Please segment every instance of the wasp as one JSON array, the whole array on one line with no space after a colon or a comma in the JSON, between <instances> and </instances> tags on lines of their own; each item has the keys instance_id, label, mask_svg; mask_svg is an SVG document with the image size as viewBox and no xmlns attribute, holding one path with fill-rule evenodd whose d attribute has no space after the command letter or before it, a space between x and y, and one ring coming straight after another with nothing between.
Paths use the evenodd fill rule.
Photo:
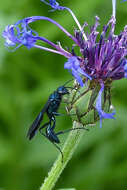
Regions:
<instances>
[{"instance_id":1,"label":"wasp","mask_svg":"<svg viewBox=\"0 0 127 190\"><path fill-rule=\"evenodd\" d=\"M68 80L64 85L60 86L49 96L48 100L41 111L40 112L37 116L35 120L33 122L28 131L27 136L29 139L30 140L34 137L37 131L39 130L42 135L46 137L49 141L55 145L55 146L60 152L62 156L62 161L63 159L63 154L59 146L56 145L60 143L58 136L59 135L68 132L75 129L69 129L64 131L60 131L56 133L54 130L56 125L56 116L60 116L61 114L57 112L60 106L62 99L63 96L69 94L69 92L68 88L75 89L71 87L66 87L65 85L71 81L73 80ZM45 113L46 113L49 119L49 121L45 123L45 124L40 127L41 123L43 119L43 117ZM45 131L42 130L45 128ZM78 129L80 128L75 128Z\"/></svg>"}]
</instances>

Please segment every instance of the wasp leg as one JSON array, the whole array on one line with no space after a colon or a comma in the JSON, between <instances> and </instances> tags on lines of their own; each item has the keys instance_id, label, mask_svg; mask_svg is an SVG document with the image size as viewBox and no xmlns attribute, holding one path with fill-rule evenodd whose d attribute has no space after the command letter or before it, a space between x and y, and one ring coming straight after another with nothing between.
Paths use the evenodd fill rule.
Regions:
<instances>
[{"instance_id":1,"label":"wasp leg","mask_svg":"<svg viewBox=\"0 0 127 190\"><path fill-rule=\"evenodd\" d=\"M57 149L60 153L62 158L61 162L63 163L64 158L63 153L60 148L60 147L56 145L56 144L52 142L52 143Z\"/></svg>"},{"instance_id":2,"label":"wasp leg","mask_svg":"<svg viewBox=\"0 0 127 190\"><path fill-rule=\"evenodd\" d=\"M52 113L56 116L60 116L73 115L77 115L75 114L63 114L55 112Z\"/></svg>"},{"instance_id":3,"label":"wasp leg","mask_svg":"<svg viewBox=\"0 0 127 190\"><path fill-rule=\"evenodd\" d=\"M63 160L64 156L63 158L63 153L60 148L59 146L58 146L47 137L43 132L39 130L41 134L53 144L57 149L60 153L62 157L62 162L63 164ZM41 129L45 127L47 125L43 126L42 127Z\"/></svg>"},{"instance_id":4,"label":"wasp leg","mask_svg":"<svg viewBox=\"0 0 127 190\"><path fill-rule=\"evenodd\" d=\"M62 134L75 130L80 130L81 129L89 131L89 129L81 127L79 128L73 128L62 131L61 131L55 134L58 135Z\"/></svg>"},{"instance_id":5,"label":"wasp leg","mask_svg":"<svg viewBox=\"0 0 127 190\"><path fill-rule=\"evenodd\" d=\"M58 116L65 116L65 114L63 114L56 112L52 112L53 115Z\"/></svg>"},{"instance_id":6,"label":"wasp leg","mask_svg":"<svg viewBox=\"0 0 127 190\"><path fill-rule=\"evenodd\" d=\"M39 128L40 133L43 131L41 130L47 126L47 125L51 124L51 121L48 122L44 124L44 125Z\"/></svg>"},{"instance_id":7,"label":"wasp leg","mask_svg":"<svg viewBox=\"0 0 127 190\"><path fill-rule=\"evenodd\" d=\"M54 129L56 124L56 120L55 117L52 117L51 120L53 122L53 126L51 127L52 131Z\"/></svg>"}]
</instances>

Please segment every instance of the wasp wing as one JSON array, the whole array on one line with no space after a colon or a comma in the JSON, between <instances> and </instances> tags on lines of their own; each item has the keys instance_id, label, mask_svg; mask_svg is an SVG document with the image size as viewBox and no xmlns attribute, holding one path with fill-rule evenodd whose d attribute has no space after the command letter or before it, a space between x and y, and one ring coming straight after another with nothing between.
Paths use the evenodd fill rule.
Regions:
<instances>
[{"instance_id":1,"label":"wasp wing","mask_svg":"<svg viewBox=\"0 0 127 190\"><path fill-rule=\"evenodd\" d=\"M28 131L27 136L29 139L30 140L34 137L38 129L43 118L43 116L47 109L50 103L50 101L48 100L44 107L33 122Z\"/></svg>"}]
</instances>

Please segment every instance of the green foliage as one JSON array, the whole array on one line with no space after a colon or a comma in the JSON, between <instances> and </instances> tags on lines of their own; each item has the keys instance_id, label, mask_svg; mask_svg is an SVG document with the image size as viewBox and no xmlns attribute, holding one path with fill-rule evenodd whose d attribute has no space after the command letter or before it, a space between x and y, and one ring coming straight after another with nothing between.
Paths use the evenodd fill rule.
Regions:
<instances>
[{"instance_id":1,"label":"green foliage","mask_svg":"<svg viewBox=\"0 0 127 190\"><path fill-rule=\"evenodd\" d=\"M65 188L67 189L63 188L65 189L57 189L60 190L76 190L73 188Z\"/></svg>"},{"instance_id":2,"label":"green foliage","mask_svg":"<svg viewBox=\"0 0 127 190\"><path fill-rule=\"evenodd\" d=\"M39 188L42 182L42 178L44 179L58 154L57 150L53 147L51 143L44 138L38 133L30 143L26 137L27 131L35 117L44 105L50 93L66 81L72 77L63 67L65 60L62 56L49 53L39 50L34 49L28 50L24 47L22 47L13 53L7 51L4 45L4 40L0 37L0 123L0 188L8 190L34 190ZM127 189L127 152L126 148L127 144L127 129L126 125L127 121L127 105L126 101L127 93L127 81L124 79L120 81L114 82L112 90L112 102L116 110L116 121L104 120L102 129L99 128L99 123L83 136L82 140L72 159L58 181L55 189L73 187L77 190L112 190ZM71 32L75 25L71 17L66 11L61 12L57 11L52 13L48 12L49 8L38 0L38 1L31 0L13 1L6 0L1 2L0 21L0 35L6 24L12 24L19 19L29 16L36 15L42 15L51 17L61 24ZM98 15L101 19L102 24L106 23L111 14L111 1L90 0L88 1L77 0L69 1L61 1L62 4L70 7L78 17L82 24L86 21L91 25L93 24L95 15ZM71 48L72 42L59 30L49 23L42 21L32 25L38 32L54 42L61 41L63 45ZM126 17L127 3L123 4L119 2L118 4L116 33L120 32L126 23ZM71 127L71 121L68 116L57 117L56 130L66 129ZM60 137L61 139L61 147L67 136L68 135L64 135ZM64 114L64 105L62 105L61 110ZM47 121L45 116L44 121Z\"/></svg>"}]
</instances>

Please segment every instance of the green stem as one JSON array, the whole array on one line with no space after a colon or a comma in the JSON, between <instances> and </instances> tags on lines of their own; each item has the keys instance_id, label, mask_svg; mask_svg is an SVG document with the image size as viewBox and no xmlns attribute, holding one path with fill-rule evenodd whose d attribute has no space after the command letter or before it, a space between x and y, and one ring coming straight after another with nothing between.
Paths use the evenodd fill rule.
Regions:
<instances>
[{"instance_id":1,"label":"green stem","mask_svg":"<svg viewBox=\"0 0 127 190\"><path fill-rule=\"evenodd\" d=\"M54 186L60 176L62 172L66 166L68 162L71 158L73 153L77 146L80 140L84 133L83 131L85 130L76 129L78 130L72 130L69 135L65 143L62 151L63 153L64 159L63 157L63 161L62 163L62 158L60 154L58 157L58 158L52 167L50 172L49 173L47 178L45 178L44 182L40 188L40 190L49 190L53 189ZM82 128L83 126L82 124L75 121L74 120L73 127L74 128Z\"/></svg>"}]
</instances>

